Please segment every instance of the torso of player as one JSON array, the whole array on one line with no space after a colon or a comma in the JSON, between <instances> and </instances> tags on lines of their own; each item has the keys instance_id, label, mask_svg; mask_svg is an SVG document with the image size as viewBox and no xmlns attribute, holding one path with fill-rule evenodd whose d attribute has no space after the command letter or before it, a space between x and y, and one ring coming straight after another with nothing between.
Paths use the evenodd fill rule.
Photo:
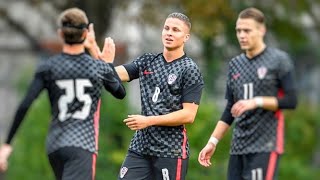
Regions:
<instances>
[{"instance_id":1,"label":"torso of player","mask_svg":"<svg viewBox=\"0 0 320 180\"><path fill-rule=\"evenodd\" d=\"M166 62L162 54L154 55L150 55L140 58L143 59L143 63L139 64L139 77L141 94L142 114L147 116L156 115L163 115L182 109L182 94L185 83L185 76L188 76L185 71L191 66L195 66L194 62L189 58L184 55L180 58L175 60L170 63ZM177 158L186 157L189 155L189 145L187 141L186 132L184 126L179 126L174 127L166 126L153 126L137 131L132 140L129 149L142 154L161 157ZM194 78L202 79L195 71L194 76L199 76Z\"/></svg>"},{"instance_id":2,"label":"torso of player","mask_svg":"<svg viewBox=\"0 0 320 180\"><path fill-rule=\"evenodd\" d=\"M248 59L244 53L236 57L230 62L229 68L229 88L230 88L235 102L244 99L250 99L256 96L277 96L281 87L280 86L279 75L282 59L278 55L278 51L268 47L265 51L252 59ZM265 110L261 108L256 108L258 109L248 111L239 117L235 119L235 127L233 131L233 141L231 150L231 154L241 154L261 152L270 152L276 148L276 136L278 123L274 112Z\"/></svg>"},{"instance_id":3,"label":"torso of player","mask_svg":"<svg viewBox=\"0 0 320 180\"><path fill-rule=\"evenodd\" d=\"M101 90L103 86L99 78L102 64L96 63L92 58L85 54L75 55L70 55L62 53L48 60L49 68L45 76L46 86L52 106L52 120L47 139L47 151L50 153L62 147L79 147L92 152L97 152L95 135L99 132L96 131L98 123L94 121L94 115L97 109L97 104L101 94Z\"/></svg>"},{"instance_id":4,"label":"torso of player","mask_svg":"<svg viewBox=\"0 0 320 180\"><path fill-rule=\"evenodd\" d=\"M188 62L188 57L181 58L169 63L165 61L164 57L162 55L158 55L155 59L148 61L144 67L140 72L140 85L142 97L141 98L142 107L142 111L144 115L161 115L165 114L182 109L182 105L181 101L183 84L183 73Z\"/></svg>"}]
</instances>

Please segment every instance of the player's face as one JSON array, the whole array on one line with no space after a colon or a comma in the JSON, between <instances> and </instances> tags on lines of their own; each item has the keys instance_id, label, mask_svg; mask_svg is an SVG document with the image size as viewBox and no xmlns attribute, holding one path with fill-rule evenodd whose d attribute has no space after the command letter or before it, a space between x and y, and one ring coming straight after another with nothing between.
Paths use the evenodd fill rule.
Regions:
<instances>
[{"instance_id":1,"label":"player's face","mask_svg":"<svg viewBox=\"0 0 320 180\"><path fill-rule=\"evenodd\" d=\"M263 42L263 38L265 33L265 29L264 25L261 24L252 19L246 18L248 19L244 19L238 18L237 22L236 23L236 33L239 44L241 49L247 51L252 51L260 46Z\"/></svg>"},{"instance_id":2,"label":"player's face","mask_svg":"<svg viewBox=\"0 0 320 180\"><path fill-rule=\"evenodd\" d=\"M179 48L183 46L185 42L189 39L190 33L189 35L189 30L186 24L182 21L176 18L169 18L165 21L162 33L162 41L165 48L169 50L174 50Z\"/></svg>"}]
</instances>

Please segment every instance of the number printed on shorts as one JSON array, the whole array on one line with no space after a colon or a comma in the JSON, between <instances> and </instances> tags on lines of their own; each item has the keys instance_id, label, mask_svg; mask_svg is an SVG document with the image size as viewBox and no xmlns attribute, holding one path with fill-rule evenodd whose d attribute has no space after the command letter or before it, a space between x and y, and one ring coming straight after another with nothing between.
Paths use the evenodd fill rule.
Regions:
<instances>
[{"instance_id":1,"label":"number printed on shorts","mask_svg":"<svg viewBox=\"0 0 320 180\"><path fill-rule=\"evenodd\" d=\"M58 101L59 114L58 117L61 122L62 122L71 117L76 119L80 119L83 120L87 118L90 112L92 102L92 98L87 94L84 93L86 87L92 87L92 83L87 79L78 79L74 80L57 80L56 83L58 87L65 90L65 94L60 97ZM77 111L72 114L68 112L68 104L73 102L75 98L84 103L82 109Z\"/></svg>"},{"instance_id":2,"label":"number printed on shorts","mask_svg":"<svg viewBox=\"0 0 320 180\"><path fill-rule=\"evenodd\" d=\"M152 97L152 100L154 103L157 102L159 94L160 94L160 89L161 88L157 87L156 86L155 91Z\"/></svg>"},{"instance_id":3,"label":"number printed on shorts","mask_svg":"<svg viewBox=\"0 0 320 180\"><path fill-rule=\"evenodd\" d=\"M257 169L252 169L251 172L251 180L263 180L263 172L262 168L255 168Z\"/></svg>"},{"instance_id":4,"label":"number printed on shorts","mask_svg":"<svg viewBox=\"0 0 320 180\"><path fill-rule=\"evenodd\" d=\"M162 169L162 172L163 180L170 180L169 176L169 172L167 168L163 168L165 169Z\"/></svg>"}]
</instances>

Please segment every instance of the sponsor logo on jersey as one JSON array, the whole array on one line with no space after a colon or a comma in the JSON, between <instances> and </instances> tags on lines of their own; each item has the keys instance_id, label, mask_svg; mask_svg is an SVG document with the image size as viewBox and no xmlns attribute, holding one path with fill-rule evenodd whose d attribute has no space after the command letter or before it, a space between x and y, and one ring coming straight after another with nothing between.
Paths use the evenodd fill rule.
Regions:
<instances>
[{"instance_id":1,"label":"sponsor logo on jersey","mask_svg":"<svg viewBox=\"0 0 320 180\"><path fill-rule=\"evenodd\" d=\"M168 84L173 84L177 78L178 77L174 74L170 74L168 77Z\"/></svg>"},{"instance_id":2,"label":"sponsor logo on jersey","mask_svg":"<svg viewBox=\"0 0 320 180\"><path fill-rule=\"evenodd\" d=\"M260 66L257 70L258 78L260 79L264 79L265 75L266 77L267 72L267 68L263 66L261 68Z\"/></svg>"},{"instance_id":3,"label":"sponsor logo on jersey","mask_svg":"<svg viewBox=\"0 0 320 180\"><path fill-rule=\"evenodd\" d=\"M128 168L126 167L122 167L120 171L120 178L123 178L128 171Z\"/></svg>"}]
</instances>

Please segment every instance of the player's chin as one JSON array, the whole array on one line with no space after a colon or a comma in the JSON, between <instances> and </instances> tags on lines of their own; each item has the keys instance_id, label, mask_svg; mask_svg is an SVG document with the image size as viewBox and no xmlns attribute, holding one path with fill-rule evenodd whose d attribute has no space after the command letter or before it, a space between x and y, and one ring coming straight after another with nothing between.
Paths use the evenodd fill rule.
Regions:
<instances>
[{"instance_id":1,"label":"player's chin","mask_svg":"<svg viewBox=\"0 0 320 180\"><path fill-rule=\"evenodd\" d=\"M240 49L245 51L250 49L249 48L249 47L245 45L240 45Z\"/></svg>"}]
</instances>

